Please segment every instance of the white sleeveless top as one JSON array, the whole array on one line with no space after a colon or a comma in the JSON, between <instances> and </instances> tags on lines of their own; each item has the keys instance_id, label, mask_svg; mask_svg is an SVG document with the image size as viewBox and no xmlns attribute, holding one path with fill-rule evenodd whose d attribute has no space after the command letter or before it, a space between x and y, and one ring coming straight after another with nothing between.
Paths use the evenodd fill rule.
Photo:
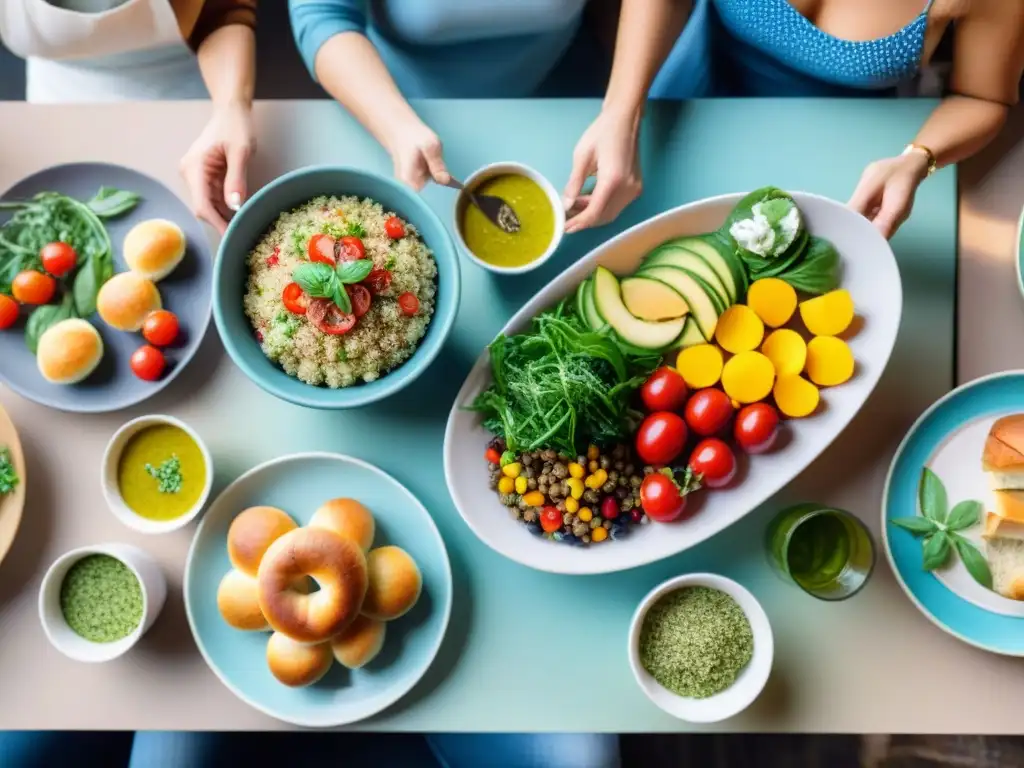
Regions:
<instances>
[{"instance_id":1,"label":"white sleeveless top","mask_svg":"<svg viewBox=\"0 0 1024 768\"><path fill-rule=\"evenodd\" d=\"M177 20L167 0L0 0L0 41L15 54L26 59L28 101L35 103L86 103L134 100L207 98L207 92L200 73L197 59L182 38Z\"/></svg>"}]
</instances>

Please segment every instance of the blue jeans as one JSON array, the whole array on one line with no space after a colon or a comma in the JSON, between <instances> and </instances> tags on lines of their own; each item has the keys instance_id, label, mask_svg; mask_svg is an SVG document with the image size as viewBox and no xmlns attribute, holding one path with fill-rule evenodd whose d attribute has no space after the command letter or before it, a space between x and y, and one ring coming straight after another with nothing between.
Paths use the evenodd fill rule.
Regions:
<instances>
[{"instance_id":1,"label":"blue jeans","mask_svg":"<svg viewBox=\"0 0 1024 768\"><path fill-rule=\"evenodd\" d=\"M48 768L66 763L69 755L75 755L82 765L118 768L210 768L233 764L277 764L291 768L332 766L331 756L349 768L365 766L401 766L405 768L619 768L618 740L616 735L564 734L443 734L423 736L407 734L309 733L204 733L166 732L112 733L62 732L0 732L0 766L7 768Z\"/></svg>"}]
</instances>

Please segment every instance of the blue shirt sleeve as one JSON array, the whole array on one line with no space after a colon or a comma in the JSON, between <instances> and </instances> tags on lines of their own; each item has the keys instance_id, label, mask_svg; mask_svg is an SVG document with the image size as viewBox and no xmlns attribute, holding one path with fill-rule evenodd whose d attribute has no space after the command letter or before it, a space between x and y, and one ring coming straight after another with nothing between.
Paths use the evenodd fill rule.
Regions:
<instances>
[{"instance_id":1,"label":"blue shirt sleeve","mask_svg":"<svg viewBox=\"0 0 1024 768\"><path fill-rule=\"evenodd\" d=\"M316 80L315 59L320 48L331 38L340 33L354 31L365 35L367 25L366 0L289 0L289 10L293 34L300 53L308 69Z\"/></svg>"}]
</instances>

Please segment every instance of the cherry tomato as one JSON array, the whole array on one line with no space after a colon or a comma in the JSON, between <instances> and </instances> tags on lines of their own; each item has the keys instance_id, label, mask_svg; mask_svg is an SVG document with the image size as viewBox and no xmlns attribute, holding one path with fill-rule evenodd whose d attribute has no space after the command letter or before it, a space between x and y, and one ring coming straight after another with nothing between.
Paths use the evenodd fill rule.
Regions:
<instances>
[{"instance_id":1,"label":"cherry tomato","mask_svg":"<svg viewBox=\"0 0 1024 768\"><path fill-rule=\"evenodd\" d=\"M53 297L56 290L56 282L53 277L35 270L28 270L20 273L14 278L11 286L13 297L18 301L25 304L39 305L48 303Z\"/></svg>"},{"instance_id":2,"label":"cherry tomato","mask_svg":"<svg viewBox=\"0 0 1024 768\"><path fill-rule=\"evenodd\" d=\"M326 299L311 299L307 311L307 318L322 332L329 335L341 335L346 333L354 327L357 320L355 314L345 314L333 301Z\"/></svg>"},{"instance_id":3,"label":"cherry tomato","mask_svg":"<svg viewBox=\"0 0 1024 768\"><path fill-rule=\"evenodd\" d=\"M489 463L494 464L500 464L501 456L497 450L493 448L488 448L485 452L485 458Z\"/></svg>"},{"instance_id":4,"label":"cherry tomato","mask_svg":"<svg viewBox=\"0 0 1024 768\"><path fill-rule=\"evenodd\" d=\"M151 344L158 347L168 346L174 342L179 332L179 321L175 314L166 310L157 310L149 314L145 319L142 330L143 337Z\"/></svg>"},{"instance_id":5,"label":"cherry tomato","mask_svg":"<svg viewBox=\"0 0 1024 768\"><path fill-rule=\"evenodd\" d=\"M407 316L411 317L416 315L419 310L419 301L416 295L411 292L403 292L397 299L400 310Z\"/></svg>"},{"instance_id":6,"label":"cherry tomato","mask_svg":"<svg viewBox=\"0 0 1024 768\"><path fill-rule=\"evenodd\" d=\"M685 404L688 393L687 385L680 374L675 370L666 365L655 370L648 378L641 388L641 398L646 408L650 411L680 411Z\"/></svg>"},{"instance_id":7,"label":"cherry tomato","mask_svg":"<svg viewBox=\"0 0 1024 768\"><path fill-rule=\"evenodd\" d=\"M334 266L337 261L335 250L335 240L331 236L321 233L312 236L309 241L307 249L308 257L311 262L319 262Z\"/></svg>"},{"instance_id":8,"label":"cherry tomato","mask_svg":"<svg viewBox=\"0 0 1024 768\"><path fill-rule=\"evenodd\" d=\"M667 474L660 472L655 472L646 476L641 485L640 492L641 506L649 518L658 522L670 522L681 516L686 506L686 497L674 479Z\"/></svg>"},{"instance_id":9,"label":"cherry tomato","mask_svg":"<svg viewBox=\"0 0 1024 768\"><path fill-rule=\"evenodd\" d=\"M355 317L358 318L366 314L369 310L372 302L372 298L369 290L364 286L357 284L346 286L346 289L349 295Z\"/></svg>"},{"instance_id":10,"label":"cherry tomato","mask_svg":"<svg viewBox=\"0 0 1024 768\"><path fill-rule=\"evenodd\" d=\"M381 294L389 289L392 279L392 273L387 269L374 268L363 282L370 290L373 294Z\"/></svg>"},{"instance_id":11,"label":"cherry tomato","mask_svg":"<svg viewBox=\"0 0 1024 768\"><path fill-rule=\"evenodd\" d=\"M734 428L734 436L737 443L744 451L750 454L758 454L770 450L778 437L780 426L780 417L778 411L771 405L767 403L755 403L746 406L738 412Z\"/></svg>"},{"instance_id":12,"label":"cherry tomato","mask_svg":"<svg viewBox=\"0 0 1024 768\"><path fill-rule=\"evenodd\" d=\"M345 236L335 245L335 250L338 262L343 262L354 261L365 258L365 247L363 242L359 237L351 236Z\"/></svg>"},{"instance_id":13,"label":"cherry tomato","mask_svg":"<svg viewBox=\"0 0 1024 768\"><path fill-rule=\"evenodd\" d=\"M43 268L51 275L55 277L61 277L67 274L76 266L77 256L72 246L63 242L55 242L45 245L40 252L40 258Z\"/></svg>"},{"instance_id":14,"label":"cherry tomato","mask_svg":"<svg viewBox=\"0 0 1024 768\"><path fill-rule=\"evenodd\" d=\"M309 298L297 283L291 282L284 287L282 294L282 301L286 309L292 313L301 315L306 314L309 303Z\"/></svg>"},{"instance_id":15,"label":"cherry tomato","mask_svg":"<svg viewBox=\"0 0 1024 768\"><path fill-rule=\"evenodd\" d=\"M717 438L707 438L698 443L691 454L688 466L700 479L701 484L710 488L720 488L731 482L737 472L737 463L734 453L726 443Z\"/></svg>"},{"instance_id":16,"label":"cherry tomato","mask_svg":"<svg viewBox=\"0 0 1024 768\"><path fill-rule=\"evenodd\" d=\"M384 225L386 234L392 239L399 239L405 236L405 228L401 220L396 216L391 216L386 220Z\"/></svg>"},{"instance_id":17,"label":"cherry tomato","mask_svg":"<svg viewBox=\"0 0 1024 768\"><path fill-rule=\"evenodd\" d=\"M546 532L551 533L561 529L563 522L563 515L555 506L545 506L540 513L540 522L542 529Z\"/></svg>"},{"instance_id":18,"label":"cherry tomato","mask_svg":"<svg viewBox=\"0 0 1024 768\"><path fill-rule=\"evenodd\" d=\"M636 450L641 459L648 465L666 465L673 461L682 451L688 435L688 430L683 418L672 412L656 412L647 416L641 424L636 437Z\"/></svg>"},{"instance_id":19,"label":"cherry tomato","mask_svg":"<svg viewBox=\"0 0 1024 768\"><path fill-rule=\"evenodd\" d=\"M0 294L0 329L5 329L11 327L16 321L19 314L19 310L17 302L8 295Z\"/></svg>"},{"instance_id":20,"label":"cherry tomato","mask_svg":"<svg viewBox=\"0 0 1024 768\"><path fill-rule=\"evenodd\" d=\"M711 436L720 432L725 428L733 414L733 407L729 397L723 391L712 388L696 391L687 402L684 414L687 425L697 434L703 436Z\"/></svg>"},{"instance_id":21,"label":"cherry tomato","mask_svg":"<svg viewBox=\"0 0 1024 768\"><path fill-rule=\"evenodd\" d=\"M135 351L130 358L130 368L137 377L146 381L155 381L160 378L166 366L166 361L162 352L153 346L145 345Z\"/></svg>"}]
</instances>

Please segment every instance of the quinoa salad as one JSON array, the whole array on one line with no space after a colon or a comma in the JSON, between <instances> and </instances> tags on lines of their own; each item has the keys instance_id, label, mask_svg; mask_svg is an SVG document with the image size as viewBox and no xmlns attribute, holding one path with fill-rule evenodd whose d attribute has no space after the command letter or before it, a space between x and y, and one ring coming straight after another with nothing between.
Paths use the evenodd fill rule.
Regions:
<instances>
[{"instance_id":1,"label":"quinoa salad","mask_svg":"<svg viewBox=\"0 0 1024 768\"><path fill-rule=\"evenodd\" d=\"M437 269L435 259L413 226L372 200L346 196L319 196L290 212L282 213L248 256L249 275L243 307L264 353L287 373L308 384L336 388L373 381L410 358L426 331L435 307Z\"/></svg>"}]
</instances>

